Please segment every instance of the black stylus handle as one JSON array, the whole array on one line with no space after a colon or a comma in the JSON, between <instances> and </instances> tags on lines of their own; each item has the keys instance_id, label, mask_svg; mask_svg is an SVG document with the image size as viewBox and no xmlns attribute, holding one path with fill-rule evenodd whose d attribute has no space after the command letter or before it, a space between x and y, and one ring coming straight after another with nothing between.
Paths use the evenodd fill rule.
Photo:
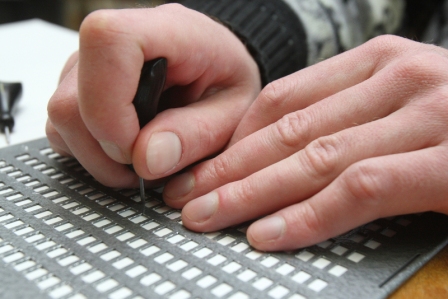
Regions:
<instances>
[{"instance_id":1,"label":"black stylus handle","mask_svg":"<svg viewBox=\"0 0 448 299\"><path fill-rule=\"evenodd\" d=\"M133 101L134 106L138 117L140 128L141 129L155 117L157 113L159 100L165 84L167 68L167 60L164 58L158 58L144 63L141 74L136 94ZM142 202L145 202L146 197L143 178L139 177L140 195ZM134 170L132 165L130 165L130 169Z\"/></svg>"}]
</instances>

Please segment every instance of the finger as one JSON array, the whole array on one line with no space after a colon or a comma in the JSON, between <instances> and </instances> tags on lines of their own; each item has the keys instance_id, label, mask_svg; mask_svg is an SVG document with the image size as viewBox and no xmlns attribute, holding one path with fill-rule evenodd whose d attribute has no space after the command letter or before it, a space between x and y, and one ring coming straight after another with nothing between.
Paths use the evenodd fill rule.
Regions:
<instances>
[{"instance_id":1,"label":"finger","mask_svg":"<svg viewBox=\"0 0 448 299\"><path fill-rule=\"evenodd\" d=\"M186 204L183 210L183 223L191 229L201 231L216 230L268 214L311 197L327 186L350 166L358 162L369 158L416 150L439 143L438 135L433 128L424 124L424 117L414 118L411 111L400 111L386 118L360 126L344 130L331 136L323 137L311 143L303 150L244 179L224 186ZM422 125L410 131L411 123L423 119ZM408 115L409 119L402 116Z\"/></svg>"},{"instance_id":2,"label":"finger","mask_svg":"<svg viewBox=\"0 0 448 299\"><path fill-rule=\"evenodd\" d=\"M307 200L284 209L266 218L252 224L249 228L247 234L249 242L258 249L271 251L292 249L309 246L338 235L358 226L379 218L396 215L431 211L448 212L448 204L446 200L448 193L447 176L448 158L446 144L413 152L365 160L352 166L330 185L319 193Z\"/></svg>"},{"instance_id":3,"label":"finger","mask_svg":"<svg viewBox=\"0 0 448 299\"><path fill-rule=\"evenodd\" d=\"M197 100L209 86L227 86L243 84L250 78L252 80L257 69L255 62L251 68L239 67L248 65L245 59L250 57L242 43L227 29L201 14L177 5L164 5L154 9L145 9L110 11L99 11L92 14L83 22L80 31L79 90L81 115L91 133L100 143L107 154L113 159L121 163L130 163L132 147L139 132L137 117L132 102L137 86L141 68L144 61L160 57L166 57L168 61L167 79L166 84L167 88L176 85L189 86L188 92L183 96Z\"/></svg>"},{"instance_id":4,"label":"finger","mask_svg":"<svg viewBox=\"0 0 448 299\"><path fill-rule=\"evenodd\" d=\"M65 142L61 136L57 131L51 122L50 119L47 119L46 126L46 135L51 147L52 147L54 151L64 156L73 156L73 154L70 150Z\"/></svg>"},{"instance_id":5,"label":"finger","mask_svg":"<svg viewBox=\"0 0 448 299\"><path fill-rule=\"evenodd\" d=\"M361 46L324 61L313 66L271 83L265 87L249 109L241 121L229 145L230 146L252 133L278 120L289 112L303 109L323 99L367 80L385 68L393 59L396 66L402 58L414 55L412 53L402 54L406 52L417 52L422 46L403 38L394 36L383 36L374 39ZM397 78L390 77L395 82Z\"/></svg>"},{"instance_id":6,"label":"finger","mask_svg":"<svg viewBox=\"0 0 448 299\"><path fill-rule=\"evenodd\" d=\"M73 67L77 67L78 57L79 57L79 53L80 52L76 51L69 57L61 72L60 78L59 79L59 83L61 83Z\"/></svg>"},{"instance_id":7,"label":"finger","mask_svg":"<svg viewBox=\"0 0 448 299\"><path fill-rule=\"evenodd\" d=\"M181 207L190 200L232 181L240 180L249 175L283 159L302 149L312 141L322 136L326 136L347 128L366 123L376 119L385 117L413 99L418 99L425 95L428 88L434 88L435 80L427 80L432 84L409 84L409 81L401 80L401 76L397 76L397 72L404 72L399 63L394 63L379 72L368 80L340 92L306 108L286 115L275 123L252 134L229 148L219 156L211 160L204 162L169 182L164 191L164 198L170 205ZM406 65L412 65L415 57L411 56L405 61ZM421 78L421 74L416 73L415 78ZM389 100L393 93L394 101Z\"/></svg>"},{"instance_id":8,"label":"finger","mask_svg":"<svg viewBox=\"0 0 448 299\"><path fill-rule=\"evenodd\" d=\"M161 113L142 130L134 147L133 156L133 164L137 173L146 179L151 180L166 176L176 172L193 163L222 149L227 143L248 105L248 96L246 92L242 92L238 89L231 89L224 92L219 92L202 101L191 104L185 107L167 110Z\"/></svg>"},{"instance_id":9,"label":"finger","mask_svg":"<svg viewBox=\"0 0 448 299\"><path fill-rule=\"evenodd\" d=\"M77 68L73 68L59 86L57 90L50 100L48 106L48 111L49 119L47 123L47 133L51 144L57 152L67 153L76 157L82 166L101 183L108 186L121 187L133 187L138 185L138 177L124 165L118 163L112 160L104 153L96 140L91 135L84 124L80 116L77 103L77 87L76 83L77 77Z\"/></svg>"}]
</instances>

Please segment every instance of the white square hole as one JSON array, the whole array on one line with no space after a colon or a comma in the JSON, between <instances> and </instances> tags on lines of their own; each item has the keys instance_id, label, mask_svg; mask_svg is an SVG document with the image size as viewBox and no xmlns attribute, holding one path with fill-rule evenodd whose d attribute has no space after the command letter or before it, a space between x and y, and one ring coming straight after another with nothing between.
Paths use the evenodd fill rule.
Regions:
<instances>
[{"instance_id":1,"label":"white square hole","mask_svg":"<svg viewBox=\"0 0 448 299\"><path fill-rule=\"evenodd\" d=\"M382 244L378 242L373 240L370 240L368 241L363 245L371 249L376 249Z\"/></svg>"},{"instance_id":2,"label":"white square hole","mask_svg":"<svg viewBox=\"0 0 448 299\"><path fill-rule=\"evenodd\" d=\"M283 275L287 275L294 271L295 269L296 268L286 263L276 269L276 272Z\"/></svg>"},{"instance_id":3,"label":"white square hole","mask_svg":"<svg viewBox=\"0 0 448 299\"><path fill-rule=\"evenodd\" d=\"M151 246L149 247L144 249L140 251L143 255L148 256L149 256L160 251L160 248L156 246Z\"/></svg>"},{"instance_id":4,"label":"white square hole","mask_svg":"<svg viewBox=\"0 0 448 299\"><path fill-rule=\"evenodd\" d=\"M100 283L96 286L97 291L98 291L101 293L103 293L108 291L114 288L120 284L115 280L113 279L108 279Z\"/></svg>"},{"instance_id":5,"label":"white square hole","mask_svg":"<svg viewBox=\"0 0 448 299\"><path fill-rule=\"evenodd\" d=\"M238 275L237 278L245 282L249 281L257 276L257 273L249 269L247 269Z\"/></svg>"},{"instance_id":6,"label":"white square hole","mask_svg":"<svg viewBox=\"0 0 448 299\"><path fill-rule=\"evenodd\" d=\"M99 227L103 227L111 223L111 221L105 218L103 219L102 219L92 224L95 226L101 228Z\"/></svg>"},{"instance_id":7,"label":"white square hole","mask_svg":"<svg viewBox=\"0 0 448 299\"><path fill-rule=\"evenodd\" d=\"M140 215L135 217L134 217L130 219L130 221L136 224L138 224L147 220L148 218L146 216Z\"/></svg>"},{"instance_id":8,"label":"white square hole","mask_svg":"<svg viewBox=\"0 0 448 299\"><path fill-rule=\"evenodd\" d=\"M307 280L311 278L311 275L303 271L300 271L291 278L296 282L301 284L307 281Z\"/></svg>"},{"instance_id":9,"label":"white square hole","mask_svg":"<svg viewBox=\"0 0 448 299\"><path fill-rule=\"evenodd\" d=\"M87 283L92 283L101 279L105 277L105 274L102 272L98 270L96 270L82 277L82 280Z\"/></svg>"},{"instance_id":10,"label":"white square hole","mask_svg":"<svg viewBox=\"0 0 448 299\"><path fill-rule=\"evenodd\" d=\"M158 230L155 232L153 233L156 235L160 237L163 237L173 232L172 231L172 230L167 228L163 228L163 229Z\"/></svg>"},{"instance_id":11,"label":"white square hole","mask_svg":"<svg viewBox=\"0 0 448 299\"><path fill-rule=\"evenodd\" d=\"M342 246L338 245L339 246L335 246L331 251L332 252L340 256L341 256L347 252L348 250L348 249Z\"/></svg>"},{"instance_id":12,"label":"white square hole","mask_svg":"<svg viewBox=\"0 0 448 299\"><path fill-rule=\"evenodd\" d=\"M214 266L217 266L227 260L227 258L219 254L217 254L217 255L207 260L208 263Z\"/></svg>"},{"instance_id":13,"label":"white square hole","mask_svg":"<svg viewBox=\"0 0 448 299\"><path fill-rule=\"evenodd\" d=\"M147 244L148 242L146 240L142 239L138 239L133 241L128 243L128 244L130 247L135 249Z\"/></svg>"},{"instance_id":14,"label":"white square hole","mask_svg":"<svg viewBox=\"0 0 448 299\"><path fill-rule=\"evenodd\" d=\"M252 285L257 289L261 291L263 291L268 288L273 284L272 280L269 279L265 277L263 277L255 281Z\"/></svg>"},{"instance_id":15,"label":"white square hole","mask_svg":"<svg viewBox=\"0 0 448 299\"><path fill-rule=\"evenodd\" d=\"M132 294L132 291L129 289L125 287L123 287L115 291L108 296L111 299L124 299L128 297Z\"/></svg>"},{"instance_id":16,"label":"white square hole","mask_svg":"<svg viewBox=\"0 0 448 299\"><path fill-rule=\"evenodd\" d=\"M332 263L328 260L324 258L320 258L315 261L314 261L312 265L317 268L319 269L323 269L328 266L328 265Z\"/></svg>"},{"instance_id":17,"label":"white square hole","mask_svg":"<svg viewBox=\"0 0 448 299\"><path fill-rule=\"evenodd\" d=\"M92 267L89 263L85 262L70 268L70 272L75 275L78 275L91 269Z\"/></svg>"},{"instance_id":18,"label":"white square hole","mask_svg":"<svg viewBox=\"0 0 448 299\"><path fill-rule=\"evenodd\" d=\"M273 298L275 299L279 299L283 298L288 294L290 290L281 285L279 285L273 288L273 289L269 291L268 295Z\"/></svg>"},{"instance_id":19,"label":"white square hole","mask_svg":"<svg viewBox=\"0 0 448 299\"><path fill-rule=\"evenodd\" d=\"M165 263L175 257L171 254L166 252L161 255L160 255L155 258L154 257L154 261L160 264L164 264Z\"/></svg>"},{"instance_id":20,"label":"white square hole","mask_svg":"<svg viewBox=\"0 0 448 299\"><path fill-rule=\"evenodd\" d=\"M120 241L125 241L130 239L134 237L136 235L130 232L126 232L122 234L121 234L115 237Z\"/></svg>"},{"instance_id":21,"label":"white square hole","mask_svg":"<svg viewBox=\"0 0 448 299\"><path fill-rule=\"evenodd\" d=\"M323 290L328 284L328 283L322 280L318 279L316 279L307 286L312 290L316 292L319 292Z\"/></svg>"},{"instance_id":22,"label":"white square hole","mask_svg":"<svg viewBox=\"0 0 448 299\"><path fill-rule=\"evenodd\" d=\"M247 257L252 260L256 260L257 259L263 255L264 254L258 251L254 250L249 252L246 254L246 258Z\"/></svg>"},{"instance_id":23,"label":"white square hole","mask_svg":"<svg viewBox=\"0 0 448 299\"><path fill-rule=\"evenodd\" d=\"M47 256L51 258L54 258L62 255L68 252L66 248L60 247L62 248L58 248L54 250L47 252Z\"/></svg>"},{"instance_id":24,"label":"white square hole","mask_svg":"<svg viewBox=\"0 0 448 299\"><path fill-rule=\"evenodd\" d=\"M155 287L154 291L158 294L161 295L163 295L171 291L176 288L175 284L169 281L166 281L156 287Z\"/></svg>"},{"instance_id":25,"label":"white square hole","mask_svg":"<svg viewBox=\"0 0 448 299\"><path fill-rule=\"evenodd\" d=\"M222 269L226 272L230 274L235 272L239 270L242 266L239 264L235 262L232 262L228 264L223 267Z\"/></svg>"},{"instance_id":26,"label":"white square hole","mask_svg":"<svg viewBox=\"0 0 448 299\"><path fill-rule=\"evenodd\" d=\"M144 273L148 270L147 268L141 265L139 265L126 271L126 275L127 275L132 278L134 278Z\"/></svg>"},{"instance_id":27,"label":"white square hole","mask_svg":"<svg viewBox=\"0 0 448 299\"><path fill-rule=\"evenodd\" d=\"M147 230L151 230L159 226L160 224L156 222L152 221L153 222L146 223L142 225L143 228Z\"/></svg>"},{"instance_id":28,"label":"white square hole","mask_svg":"<svg viewBox=\"0 0 448 299\"><path fill-rule=\"evenodd\" d=\"M97 253L104 250L108 248L108 246L107 245L103 243L98 243L100 244L97 244L88 248L89 251L96 254Z\"/></svg>"},{"instance_id":29,"label":"white square hole","mask_svg":"<svg viewBox=\"0 0 448 299\"><path fill-rule=\"evenodd\" d=\"M313 258L314 256L314 254L309 252L305 250L301 252L296 255L297 258L305 262L306 262Z\"/></svg>"},{"instance_id":30,"label":"white square hole","mask_svg":"<svg viewBox=\"0 0 448 299\"><path fill-rule=\"evenodd\" d=\"M84 246L93 242L96 241L96 238L92 237L93 236L88 236L88 237L78 240L77 243L82 246Z\"/></svg>"},{"instance_id":31,"label":"white square hole","mask_svg":"<svg viewBox=\"0 0 448 299\"><path fill-rule=\"evenodd\" d=\"M142 285L149 286L161 280L162 277L158 274L154 273L150 273L152 274L147 275L140 280L140 282Z\"/></svg>"},{"instance_id":32,"label":"white square hole","mask_svg":"<svg viewBox=\"0 0 448 299\"><path fill-rule=\"evenodd\" d=\"M195 252L194 253L195 256L201 258L203 258L209 255L213 252L212 250L206 247L203 248Z\"/></svg>"},{"instance_id":33,"label":"white square hole","mask_svg":"<svg viewBox=\"0 0 448 299\"><path fill-rule=\"evenodd\" d=\"M122 230L123 230L123 227L122 227L118 225L115 225L109 228L105 229L105 232L109 234L113 234Z\"/></svg>"},{"instance_id":34,"label":"white square hole","mask_svg":"<svg viewBox=\"0 0 448 299\"><path fill-rule=\"evenodd\" d=\"M77 229L79 230L72 231L65 234L67 236L65 237L71 238L69 239L75 238L79 236L84 234L85 232L83 230Z\"/></svg>"},{"instance_id":35,"label":"white square hole","mask_svg":"<svg viewBox=\"0 0 448 299\"><path fill-rule=\"evenodd\" d=\"M176 235L174 236L173 236L167 239L167 241L173 244L176 244L185 239L185 237L181 235Z\"/></svg>"},{"instance_id":36,"label":"white square hole","mask_svg":"<svg viewBox=\"0 0 448 299\"><path fill-rule=\"evenodd\" d=\"M102 255L101 254L101 259L103 259L105 261L109 261L116 258L117 257L121 255L121 253L115 250L113 250L109 252Z\"/></svg>"},{"instance_id":37,"label":"white square hole","mask_svg":"<svg viewBox=\"0 0 448 299\"><path fill-rule=\"evenodd\" d=\"M218 243L224 246L226 246L234 242L235 240L235 238L229 236L225 236L225 237L219 240Z\"/></svg>"},{"instance_id":38,"label":"white square hole","mask_svg":"<svg viewBox=\"0 0 448 299\"><path fill-rule=\"evenodd\" d=\"M347 259L356 263L360 262L365 256L362 254L355 252L351 253L348 257L347 255Z\"/></svg>"},{"instance_id":39,"label":"white square hole","mask_svg":"<svg viewBox=\"0 0 448 299\"><path fill-rule=\"evenodd\" d=\"M217 282L217 279L214 277L210 275L208 275L197 281L197 285L202 288L204 288L204 289L209 287Z\"/></svg>"},{"instance_id":40,"label":"white square hole","mask_svg":"<svg viewBox=\"0 0 448 299\"><path fill-rule=\"evenodd\" d=\"M191 294L187 291L183 289L176 292L169 297L169 299L187 299L191 297Z\"/></svg>"},{"instance_id":41,"label":"white square hole","mask_svg":"<svg viewBox=\"0 0 448 299\"><path fill-rule=\"evenodd\" d=\"M275 265L279 262L279 259L278 259L274 257L270 256L266 258L260 262L262 265L269 268Z\"/></svg>"},{"instance_id":42,"label":"white square hole","mask_svg":"<svg viewBox=\"0 0 448 299\"><path fill-rule=\"evenodd\" d=\"M79 259L78 257L74 255L69 255L71 256L68 256L59 260L58 259L58 263L62 266L65 267L78 261L79 261Z\"/></svg>"},{"instance_id":43,"label":"white square hole","mask_svg":"<svg viewBox=\"0 0 448 299\"><path fill-rule=\"evenodd\" d=\"M167 264L167 268L174 272L176 272L188 266L188 263L183 260L179 260L175 262L168 265Z\"/></svg>"},{"instance_id":44,"label":"white square hole","mask_svg":"<svg viewBox=\"0 0 448 299\"><path fill-rule=\"evenodd\" d=\"M244 251L249 248L249 244L248 246L246 243L239 243L230 248L234 251L240 253Z\"/></svg>"},{"instance_id":45,"label":"white square hole","mask_svg":"<svg viewBox=\"0 0 448 299\"><path fill-rule=\"evenodd\" d=\"M202 274L202 271L199 269L195 267L192 268L188 270L183 273L182 272L182 277L183 277L188 280L191 280Z\"/></svg>"},{"instance_id":46,"label":"white square hole","mask_svg":"<svg viewBox=\"0 0 448 299\"><path fill-rule=\"evenodd\" d=\"M337 277L339 277L343 275L347 270L348 269L344 267L339 265L337 265L333 267L329 270L329 273Z\"/></svg>"},{"instance_id":47,"label":"white square hole","mask_svg":"<svg viewBox=\"0 0 448 299\"><path fill-rule=\"evenodd\" d=\"M198 246L198 243L197 243L193 241L190 241L180 246L180 248L186 251L189 251L193 249Z\"/></svg>"},{"instance_id":48,"label":"white square hole","mask_svg":"<svg viewBox=\"0 0 448 299\"><path fill-rule=\"evenodd\" d=\"M113 263L112 266L113 266L118 269L122 269L132 264L133 264L134 261L131 259L127 257L124 258Z\"/></svg>"},{"instance_id":49,"label":"white square hole","mask_svg":"<svg viewBox=\"0 0 448 299\"><path fill-rule=\"evenodd\" d=\"M24 276L29 280L34 280L47 274L49 272L45 269L43 268L39 268L29 272Z\"/></svg>"},{"instance_id":50,"label":"white square hole","mask_svg":"<svg viewBox=\"0 0 448 299\"><path fill-rule=\"evenodd\" d=\"M211 293L216 296L220 298L226 295L232 291L233 289L231 286L225 283L223 283L212 289Z\"/></svg>"}]
</instances>

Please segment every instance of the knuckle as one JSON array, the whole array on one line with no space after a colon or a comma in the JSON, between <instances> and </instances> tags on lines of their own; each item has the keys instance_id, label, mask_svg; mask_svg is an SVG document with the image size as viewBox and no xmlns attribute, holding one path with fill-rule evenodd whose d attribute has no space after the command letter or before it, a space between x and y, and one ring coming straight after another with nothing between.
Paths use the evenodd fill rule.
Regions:
<instances>
[{"instance_id":1,"label":"knuckle","mask_svg":"<svg viewBox=\"0 0 448 299\"><path fill-rule=\"evenodd\" d=\"M296 209L296 215L293 215L293 219L297 219L293 222L301 223L304 227L304 233L306 234L305 238L313 238L317 235L322 234L320 233L324 228L325 222L319 217L316 209L307 201L303 201L301 210ZM298 212L301 214L297 214Z\"/></svg>"},{"instance_id":2,"label":"knuckle","mask_svg":"<svg viewBox=\"0 0 448 299\"><path fill-rule=\"evenodd\" d=\"M289 87L284 79L280 79L272 82L267 85L261 92L257 99L257 103L263 111L269 111L273 109L277 109L283 105L288 94Z\"/></svg>"},{"instance_id":3,"label":"knuckle","mask_svg":"<svg viewBox=\"0 0 448 299\"><path fill-rule=\"evenodd\" d=\"M386 35L381 35L373 38L366 42L362 47L366 48L370 53L377 57L392 55L394 55L398 52L401 51L405 43L407 44L407 40L401 37L395 35L391 35L385 34Z\"/></svg>"},{"instance_id":4,"label":"knuckle","mask_svg":"<svg viewBox=\"0 0 448 299\"><path fill-rule=\"evenodd\" d=\"M311 174L318 178L326 177L331 174L336 170L338 164L339 152L341 147L341 143L336 136L325 136L327 137L322 137L315 140L305 147L301 155L301 152L299 152L300 157L302 157L304 163L310 170Z\"/></svg>"},{"instance_id":5,"label":"knuckle","mask_svg":"<svg viewBox=\"0 0 448 299\"><path fill-rule=\"evenodd\" d=\"M100 9L102 10L97 10L91 13L85 18L81 24L79 32L80 36L80 45L89 46L97 44L107 43L113 43L116 38L116 33L121 32L122 28L120 25L120 19L117 14L114 10Z\"/></svg>"},{"instance_id":6,"label":"knuckle","mask_svg":"<svg viewBox=\"0 0 448 299\"><path fill-rule=\"evenodd\" d=\"M355 200L362 205L377 206L383 197L383 193L387 193L387 187L388 185L385 180L385 173L371 164L361 162L355 164L350 167L343 173L342 178L350 198L347 200ZM388 179L390 183L390 176Z\"/></svg>"},{"instance_id":7,"label":"knuckle","mask_svg":"<svg viewBox=\"0 0 448 299\"><path fill-rule=\"evenodd\" d=\"M232 194L232 197L237 203L239 205L243 208L248 208L253 207L257 197L256 187L254 186L252 181L249 179L244 179L239 181L238 180L237 184L231 184L234 186Z\"/></svg>"},{"instance_id":8,"label":"knuckle","mask_svg":"<svg viewBox=\"0 0 448 299\"><path fill-rule=\"evenodd\" d=\"M229 178L229 173L228 168L229 170L230 165L229 161L226 159L225 155L221 155L211 160L211 166L212 172L211 170L212 175L211 176L219 181L227 181Z\"/></svg>"},{"instance_id":9,"label":"knuckle","mask_svg":"<svg viewBox=\"0 0 448 299\"><path fill-rule=\"evenodd\" d=\"M64 91L57 91L50 99L48 103L47 108L48 117L51 122L53 126L57 128L66 126L66 124L70 123L73 119L79 116L79 112L76 99L73 99L71 95L60 94Z\"/></svg>"},{"instance_id":10,"label":"knuckle","mask_svg":"<svg viewBox=\"0 0 448 299\"><path fill-rule=\"evenodd\" d=\"M297 111L283 116L280 120L275 123L273 127L274 135L279 143L280 144L286 147L291 147L296 148L302 144L306 144L310 137L310 129L312 121L309 113L301 111Z\"/></svg>"}]
</instances>

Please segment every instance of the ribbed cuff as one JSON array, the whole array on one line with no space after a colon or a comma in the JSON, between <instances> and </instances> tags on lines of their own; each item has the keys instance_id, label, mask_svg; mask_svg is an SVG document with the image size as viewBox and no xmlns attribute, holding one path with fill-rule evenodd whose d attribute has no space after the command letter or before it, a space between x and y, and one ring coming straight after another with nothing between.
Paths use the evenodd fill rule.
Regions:
<instances>
[{"instance_id":1,"label":"ribbed cuff","mask_svg":"<svg viewBox=\"0 0 448 299\"><path fill-rule=\"evenodd\" d=\"M184 0L179 3L210 16L218 19L239 37L246 46L253 57L258 64L263 85L285 76L307 66L307 46L306 37L303 25L287 4L280 0Z\"/></svg>"}]
</instances>

